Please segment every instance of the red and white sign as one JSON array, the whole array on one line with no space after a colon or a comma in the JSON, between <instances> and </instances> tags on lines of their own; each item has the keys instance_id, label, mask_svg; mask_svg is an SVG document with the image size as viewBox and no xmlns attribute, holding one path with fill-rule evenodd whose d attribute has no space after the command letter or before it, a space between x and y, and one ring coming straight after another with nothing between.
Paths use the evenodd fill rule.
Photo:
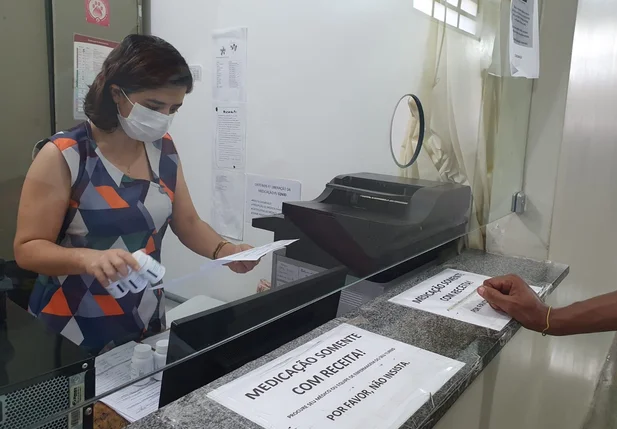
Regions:
<instances>
[{"instance_id":1,"label":"red and white sign","mask_svg":"<svg viewBox=\"0 0 617 429\"><path fill-rule=\"evenodd\" d=\"M106 27L110 26L110 5L109 0L85 0L86 22Z\"/></svg>"}]
</instances>

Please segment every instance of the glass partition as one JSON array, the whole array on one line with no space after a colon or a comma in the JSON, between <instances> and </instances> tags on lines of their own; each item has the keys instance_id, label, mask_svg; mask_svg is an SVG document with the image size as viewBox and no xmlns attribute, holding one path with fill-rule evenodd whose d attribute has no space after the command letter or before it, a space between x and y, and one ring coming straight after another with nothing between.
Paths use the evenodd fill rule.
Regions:
<instances>
[{"instance_id":1,"label":"glass partition","mask_svg":"<svg viewBox=\"0 0 617 429\"><path fill-rule=\"evenodd\" d=\"M2 39L23 41L0 48L7 64L0 73L4 103L2 119L4 157L0 157L0 187L5 205L0 216L0 288L9 301L0 308L4 321L0 344L7 352L2 396L19 395L42 411L13 418L14 427L90 424L107 397L131 385L106 403L137 395L157 395L160 386L149 363L140 368L139 342L155 349L159 340L171 340L164 365L171 377L183 377L178 368L207 353L254 332L273 332L272 341L256 344L228 366L213 369L203 378L181 382L186 393L333 319L365 305L407 273L466 248L484 250L483 226L511 213L512 195L521 189L531 91L530 81L492 75L489 68L500 49L494 40L502 33L500 1L301 2L301 6L280 0L271 0L260 11L249 1L225 0L217 7L194 1L194 9L180 10L163 1L47 1L34 5L12 0L0 5ZM269 252L231 261L240 252L285 240L298 240ZM246 41L246 60L228 61L218 44L233 52ZM247 92L235 101L215 99L228 86ZM31 385L58 389L31 395ZM248 30L216 32L245 24ZM128 35L152 34L168 41ZM212 259L231 258L225 267ZM169 401L183 392L167 391ZM62 399L52 403L45 399L52 394Z\"/></svg>"}]
</instances>

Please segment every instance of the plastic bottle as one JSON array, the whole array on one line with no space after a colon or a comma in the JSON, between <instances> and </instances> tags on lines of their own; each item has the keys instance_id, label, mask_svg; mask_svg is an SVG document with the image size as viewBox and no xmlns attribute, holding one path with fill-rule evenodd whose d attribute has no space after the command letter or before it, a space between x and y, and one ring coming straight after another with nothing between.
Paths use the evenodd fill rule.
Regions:
<instances>
[{"instance_id":1,"label":"plastic bottle","mask_svg":"<svg viewBox=\"0 0 617 429\"><path fill-rule=\"evenodd\" d=\"M141 292L150 284L155 284L161 281L164 276L166 271L165 267L160 264L153 258L141 251L137 251L132 254L140 266L140 270L136 272L129 268L129 274L125 277L105 287L109 294L117 300L125 296L130 292L136 294Z\"/></svg>"},{"instance_id":2,"label":"plastic bottle","mask_svg":"<svg viewBox=\"0 0 617 429\"><path fill-rule=\"evenodd\" d=\"M132 293L136 294L141 292L149 285L149 281L137 272L133 271L134 270L129 269L129 275L126 277L120 280L120 283L128 290Z\"/></svg>"},{"instance_id":3,"label":"plastic bottle","mask_svg":"<svg viewBox=\"0 0 617 429\"><path fill-rule=\"evenodd\" d=\"M165 367L166 363L169 340L161 340L156 343L156 349L154 355L154 367L156 371ZM153 376L154 379L160 381L162 380L163 371L160 371Z\"/></svg>"},{"instance_id":4,"label":"plastic bottle","mask_svg":"<svg viewBox=\"0 0 617 429\"><path fill-rule=\"evenodd\" d=\"M134 380L152 373L154 369L154 364L153 355L151 347L145 344L139 344L134 347L134 352L131 363L131 380ZM146 378L139 382L135 383L135 385L140 386L147 384L150 379Z\"/></svg>"},{"instance_id":5,"label":"plastic bottle","mask_svg":"<svg viewBox=\"0 0 617 429\"><path fill-rule=\"evenodd\" d=\"M156 284L162 280L165 274L166 270L164 266L163 266L153 258L147 255L141 250L133 253L133 257L136 259L140 266L139 274L148 281L152 284Z\"/></svg>"},{"instance_id":6,"label":"plastic bottle","mask_svg":"<svg viewBox=\"0 0 617 429\"><path fill-rule=\"evenodd\" d=\"M113 298L118 299L123 297L129 293L129 289L119 281L110 284L106 286L104 286L107 291Z\"/></svg>"}]
</instances>

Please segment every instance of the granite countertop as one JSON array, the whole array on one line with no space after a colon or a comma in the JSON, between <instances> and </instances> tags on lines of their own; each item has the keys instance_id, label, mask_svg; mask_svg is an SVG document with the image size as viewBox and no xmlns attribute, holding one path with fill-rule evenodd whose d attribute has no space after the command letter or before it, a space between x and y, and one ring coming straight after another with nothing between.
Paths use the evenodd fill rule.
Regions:
<instances>
[{"instance_id":1,"label":"granite countertop","mask_svg":"<svg viewBox=\"0 0 617 429\"><path fill-rule=\"evenodd\" d=\"M212 429L257 429L261 427L208 398L209 392L255 369L319 336L343 323L349 324L462 362L467 364L450 380L401 427L408 429L427 429L433 427L472 382L521 327L518 323L512 322L500 332L495 331L425 312L389 303L389 299L448 268L462 270L488 276L516 273L532 285L542 287L542 297L548 296L570 272L568 266L550 262L541 262L518 258L499 256L476 251L466 251L444 263L424 269L412 274L398 286L345 317L338 318L188 395L129 427L135 429L207 428Z\"/></svg>"}]
</instances>

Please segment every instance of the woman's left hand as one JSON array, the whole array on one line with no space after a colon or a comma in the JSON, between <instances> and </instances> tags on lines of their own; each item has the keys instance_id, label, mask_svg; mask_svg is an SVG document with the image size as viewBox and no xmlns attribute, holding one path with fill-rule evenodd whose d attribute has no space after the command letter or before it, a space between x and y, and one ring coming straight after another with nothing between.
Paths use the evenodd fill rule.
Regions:
<instances>
[{"instance_id":1,"label":"woman's left hand","mask_svg":"<svg viewBox=\"0 0 617 429\"><path fill-rule=\"evenodd\" d=\"M259 263L259 261L240 261L236 262L232 262L227 265L232 271L236 273L243 274L249 272L255 268ZM219 253L219 258L225 257L248 250L252 249L253 247L247 244L240 244L236 245L231 243L224 246Z\"/></svg>"}]
</instances>

